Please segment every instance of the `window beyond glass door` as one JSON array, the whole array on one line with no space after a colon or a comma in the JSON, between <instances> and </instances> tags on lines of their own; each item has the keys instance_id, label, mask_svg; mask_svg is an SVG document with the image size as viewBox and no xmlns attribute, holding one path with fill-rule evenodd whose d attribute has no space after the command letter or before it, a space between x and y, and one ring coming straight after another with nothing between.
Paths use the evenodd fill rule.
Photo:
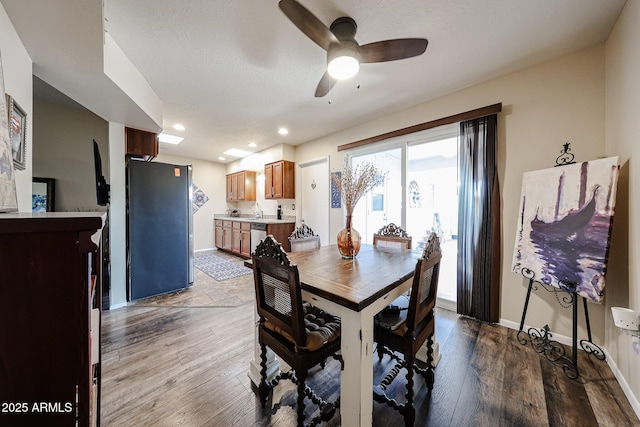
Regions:
<instances>
[{"instance_id":1,"label":"window beyond glass door","mask_svg":"<svg viewBox=\"0 0 640 427\"><path fill-rule=\"evenodd\" d=\"M388 223L402 224L402 148L396 148L369 154L353 156L351 160L352 167L364 162L370 162L383 173L385 177L383 186L376 187L361 198L354 210L352 224L354 228L360 232L363 243L372 243L374 233Z\"/></svg>"}]
</instances>

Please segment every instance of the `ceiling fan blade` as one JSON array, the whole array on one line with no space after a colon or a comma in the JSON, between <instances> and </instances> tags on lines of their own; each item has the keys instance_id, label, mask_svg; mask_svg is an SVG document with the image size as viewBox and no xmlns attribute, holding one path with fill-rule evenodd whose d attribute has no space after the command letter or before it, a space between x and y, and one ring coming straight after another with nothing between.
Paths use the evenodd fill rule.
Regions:
<instances>
[{"instance_id":1,"label":"ceiling fan blade","mask_svg":"<svg viewBox=\"0 0 640 427\"><path fill-rule=\"evenodd\" d=\"M315 97L322 97L328 94L335 84L338 81L332 77L326 71L322 77L318 85L315 93Z\"/></svg>"},{"instance_id":2,"label":"ceiling fan blade","mask_svg":"<svg viewBox=\"0 0 640 427\"><path fill-rule=\"evenodd\" d=\"M307 9L295 0L281 0L278 5L285 15L306 35L323 49L327 51L331 43L339 43L339 41L326 25L324 24L314 15Z\"/></svg>"},{"instance_id":3,"label":"ceiling fan blade","mask_svg":"<svg viewBox=\"0 0 640 427\"><path fill-rule=\"evenodd\" d=\"M411 38L405 39L398 39L375 42L363 45L359 47L360 55L360 63L366 63L385 62L414 57L420 55L426 51L428 41L425 39Z\"/></svg>"}]
</instances>

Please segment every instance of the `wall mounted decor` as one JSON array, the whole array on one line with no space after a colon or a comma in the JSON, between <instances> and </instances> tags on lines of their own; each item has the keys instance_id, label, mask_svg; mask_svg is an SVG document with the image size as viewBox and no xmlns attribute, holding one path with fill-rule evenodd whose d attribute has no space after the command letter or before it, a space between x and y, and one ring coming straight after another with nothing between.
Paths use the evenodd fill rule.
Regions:
<instances>
[{"instance_id":1,"label":"wall mounted decor","mask_svg":"<svg viewBox=\"0 0 640 427\"><path fill-rule=\"evenodd\" d=\"M333 176L330 178L331 186L331 208L341 208L341 192L336 183L336 179L333 178L334 174L339 181L340 181L342 172L340 171L330 173Z\"/></svg>"},{"instance_id":2,"label":"wall mounted decor","mask_svg":"<svg viewBox=\"0 0 640 427\"><path fill-rule=\"evenodd\" d=\"M535 276L536 280L568 292L574 292L588 300L600 303L604 297L605 277L614 210L619 165L617 157L607 158L525 173L523 177L522 190L512 269L516 274L528 269Z\"/></svg>"},{"instance_id":3,"label":"wall mounted decor","mask_svg":"<svg viewBox=\"0 0 640 427\"><path fill-rule=\"evenodd\" d=\"M27 114L19 105L12 96L6 94L9 125L9 136L12 153L12 156L15 169L24 170L26 166L26 138Z\"/></svg>"},{"instance_id":4,"label":"wall mounted decor","mask_svg":"<svg viewBox=\"0 0 640 427\"><path fill-rule=\"evenodd\" d=\"M198 210L205 204L208 202L209 198L204 192L203 190L199 188L194 184L193 187L193 192L192 203L193 213L194 213Z\"/></svg>"},{"instance_id":5,"label":"wall mounted decor","mask_svg":"<svg viewBox=\"0 0 640 427\"><path fill-rule=\"evenodd\" d=\"M8 119L9 115L6 103L0 101L0 212L6 212L17 211L17 195L12 154L9 135L9 126ZM2 65L2 58L0 54L0 100L5 99L4 83Z\"/></svg>"},{"instance_id":6,"label":"wall mounted decor","mask_svg":"<svg viewBox=\"0 0 640 427\"><path fill-rule=\"evenodd\" d=\"M55 209L55 179L51 178L42 178L34 177L32 180L32 212L53 212Z\"/></svg>"}]
</instances>

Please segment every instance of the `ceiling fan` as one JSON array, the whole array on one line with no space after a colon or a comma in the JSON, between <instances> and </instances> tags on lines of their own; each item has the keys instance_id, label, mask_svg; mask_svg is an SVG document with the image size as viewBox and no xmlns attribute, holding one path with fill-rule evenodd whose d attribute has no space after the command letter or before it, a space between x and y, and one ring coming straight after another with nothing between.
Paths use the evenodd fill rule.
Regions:
<instances>
[{"instance_id":1,"label":"ceiling fan","mask_svg":"<svg viewBox=\"0 0 640 427\"><path fill-rule=\"evenodd\" d=\"M327 51L327 70L323 75L316 89L315 97L322 97L328 94L337 81L353 77L358 72L360 63L371 63L391 61L414 57L420 55L426 51L428 40L420 38L410 38L386 40L360 45L354 39L357 29L356 21L349 17L342 17L335 20L329 28L307 9L295 0L281 0L278 5L283 12L301 31L322 48Z\"/></svg>"}]
</instances>

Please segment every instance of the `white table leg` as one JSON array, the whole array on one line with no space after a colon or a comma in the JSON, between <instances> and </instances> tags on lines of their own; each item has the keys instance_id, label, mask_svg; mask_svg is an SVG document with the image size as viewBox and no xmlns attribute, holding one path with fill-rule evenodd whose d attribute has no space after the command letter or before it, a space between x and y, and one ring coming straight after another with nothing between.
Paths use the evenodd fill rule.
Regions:
<instances>
[{"instance_id":1,"label":"white table leg","mask_svg":"<svg viewBox=\"0 0 640 427\"><path fill-rule=\"evenodd\" d=\"M342 338L341 350L345 368L341 374L341 401L340 406L341 422L342 426L368 426L372 425L373 402L372 397L373 372L372 349L373 338L372 319L369 313L369 319L364 319L365 313L352 311L344 311L342 319Z\"/></svg>"}]
</instances>

